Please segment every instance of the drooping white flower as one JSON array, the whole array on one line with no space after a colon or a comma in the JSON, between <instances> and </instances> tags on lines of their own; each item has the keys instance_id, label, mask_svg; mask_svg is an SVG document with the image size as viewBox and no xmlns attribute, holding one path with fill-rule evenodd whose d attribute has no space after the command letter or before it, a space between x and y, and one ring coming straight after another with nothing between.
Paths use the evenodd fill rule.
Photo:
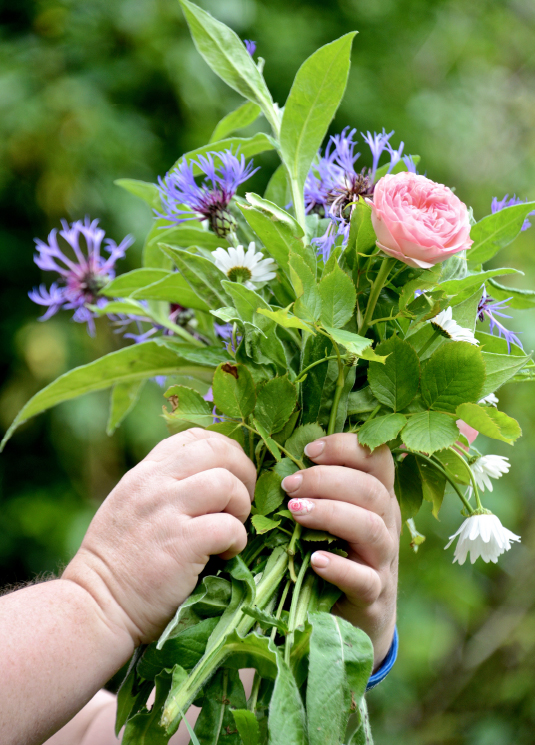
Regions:
<instances>
[{"instance_id":1,"label":"drooping white flower","mask_svg":"<svg viewBox=\"0 0 535 745\"><path fill-rule=\"evenodd\" d=\"M246 253L242 244L235 247L231 246L227 249L219 247L212 254L216 265L231 281L240 282L250 289L255 290L255 283L262 284L274 278L276 265L272 259L263 259L263 252L257 252L254 240L249 245Z\"/></svg>"},{"instance_id":2,"label":"drooping white flower","mask_svg":"<svg viewBox=\"0 0 535 745\"><path fill-rule=\"evenodd\" d=\"M521 538L510 531L502 525L498 517L492 514L477 514L467 518L456 533L451 537L445 549L449 547L457 536L460 536L455 549L453 563L457 562L463 566L469 552L472 565L480 555L485 562L497 563L498 557L511 548L511 543L515 541L520 542Z\"/></svg>"},{"instance_id":3,"label":"drooping white flower","mask_svg":"<svg viewBox=\"0 0 535 745\"><path fill-rule=\"evenodd\" d=\"M479 404L488 404L492 406L496 407L499 401L499 400L494 393L491 393L479 400Z\"/></svg>"},{"instance_id":4,"label":"drooping white flower","mask_svg":"<svg viewBox=\"0 0 535 745\"><path fill-rule=\"evenodd\" d=\"M451 340L468 342L474 345L478 345L479 341L475 337L472 331L459 325L452 317L452 309L451 305L429 321L434 327L439 329L445 333Z\"/></svg>"},{"instance_id":5,"label":"drooping white flower","mask_svg":"<svg viewBox=\"0 0 535 745\"><path fill-rule=\"evenodd\" d=\"M478 488L483 492L486 487L489 491L493 491L493 486L490 478L497 479L504 474L509 472L510 468L509 458L496 455L484 455L477 459L471 466Z\"/></svg>"}]
</instances>

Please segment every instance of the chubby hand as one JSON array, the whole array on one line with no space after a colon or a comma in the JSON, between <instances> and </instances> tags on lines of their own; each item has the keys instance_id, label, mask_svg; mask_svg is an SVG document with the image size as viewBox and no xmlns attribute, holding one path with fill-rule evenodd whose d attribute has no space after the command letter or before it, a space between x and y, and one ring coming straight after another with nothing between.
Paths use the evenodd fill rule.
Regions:
<instances>
[{"instance_id":1,"label":"chubby hand","mask_svg":"<svg viewBox=\"0 0 535 745\"><path fill-rule=\"evenodd\" d=\"M311 564L318 575L340 588L345 594L334 607L334 611L365 631L372 639L376 669L389 651L393 636L396 616L397 576L401 516L394 490L394 465L390 451L386 446L378 448L371 455L368 449L359 445L356 434L342 433L324 437L307 445L305 454L318 465L285 478L281 484L290 498L289 508L298 523L308 528L325 530L347 542L348 559L325 551L317 551L312 555Z\"/></svg>"},{"instance_id":2,"label":"chubby hand","mask_svg":"<svg viewBox=\"0 0 535 745\"><path fill-rule=\"evenodd\" d=\"M136 645L150 642L159 635L178 606L194 589L199 574L212 554L228 559L239 553L248 542L244 524L250 512L256 478L255 468L238 443L214 432L191 429L160 442L141 462L124 476L96 513L79 550L64 572L62 579L74 581L86 589L97 601L108 623L127 631Z\"/></svg>"}]
</instances>

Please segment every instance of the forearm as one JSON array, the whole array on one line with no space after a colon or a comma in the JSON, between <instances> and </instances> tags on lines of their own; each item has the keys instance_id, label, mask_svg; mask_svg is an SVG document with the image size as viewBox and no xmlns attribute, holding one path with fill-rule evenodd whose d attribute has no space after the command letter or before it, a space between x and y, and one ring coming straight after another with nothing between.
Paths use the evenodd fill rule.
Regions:
<instances>
[{"instance_id":1,"label":"forearm","mask_svg":"<svg viewBox=\"0 0 535 745\"><path fill-rule=\"evenodd\" d=\"M109 625L101 609L91 595L75 583L67 580L57 580L19 590L0 599L0 653L2 660L3 694L0 701L0 742L4 745L31 745L43 742L75 716L129 657L133 650L132 640L124 630Z\"/></svg>"}]
</instances>

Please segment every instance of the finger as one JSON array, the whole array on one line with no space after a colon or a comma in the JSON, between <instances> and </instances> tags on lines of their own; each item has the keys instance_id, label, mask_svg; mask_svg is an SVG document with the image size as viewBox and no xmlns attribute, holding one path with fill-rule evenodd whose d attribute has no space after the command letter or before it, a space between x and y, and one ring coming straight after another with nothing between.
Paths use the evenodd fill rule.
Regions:
<instances>
[{"instance_id":1,"label":"finger","mask_svg":"<svg viewBox=\"0 0 535 745\"><path fill-rule=\"evenodd\" d=\"M162 449L156 453L157 460L148 456L142 463L148 468L153 470L155 461L161 470L172 477L179 480L187 478L201 471L216 468L226 468L244 483L249 492L252 502L256 480L256 470L252 462L245 454L239 445L229 438L220 435L220 437L194 438L184 441L176 440L172 445L168 439ZM158 445L152 452L157 451Z\"/></svg>"},{"instance_id":2,"label":"finger","mask_svg":"<svg viewBox=\"0 0 535 745\"><path fill-rule=\"evenodd\" d=\"M376 448L372 453L367 447L361 446L358 442L357 435L352 433L337 433L314 441L305 447L305 454L317 464L326 465L336 465L345 466L365 472L377 478L389 491L393 489L395 469L391 453L386 445Z\"/></svg>"},{"instance_id":3,"label":"finger","mask_svg":"<svg viewBox=\"0 0 535 745\"><path fill-rule=\"evenodd\" d=\"M331 499L361 506L378 514L388 523L389 527L393 527L395 523L392 498L382 483L372 476L366 473L345 467L344 466L315 466L285 477L281 485L289 496L301 498Z\"/></svg>"},{"instance_id":4,"label":"finger","mask_svg":"<svg viewBox=\"0 0 535 745\"><path fill-rule=\"evenodd\" d=\"M224 512L232 515L243 523L249 515L251 508L251 501L249 493L244 483L228 470L224 468L215 468L201 471L185 479L178 481L173 493L169 495L171 499L176 497L181 512L192 517L197 517L204 514Z\"/></svg>"},{"instance_id":5,"label":"finger","mask_svg":"<svg viewBox=\"0 0 535 745\"><path fill-rule=\"evenodd\" d=\"M210 439L218 439L229 440L238 450L243 450L240 444L236 441L226 437L220 433L202 429L197 427L194 427L166 438L160 441L146 456L144 460L159 461L166 458L180 447L203 440Z\"/></svg>"},{"instance_id":6,"label":"finger","mask_svg":"<svg viewBox=\"0 0 535 745\"><path fill-rule=\"evenodd\" d=\"M352 603L365 607L372 605L378 600L382 590L382 584L379 574L373 568L350 560L325 551L317 551L311 555L311 565L315 572L324 579L336 586L351 599Z\"/></svg>"},{"instance_id":7,"label":"finger","mask_svg":"<svg viewBox=\"0 0 535 745\"><path fill-rule=\"evenodd\" d=\"M241 522L233 516L225 513L203 515L193 519L190 524L193 547L201 561L205 564L211 555L217 555L226 560L231 559L243 550L247 544L247 534L245 528Z\"/></svg>"},{"instance_id":8,"label":"finger","mask_svg":"<svg viewBox=\"0 0 535 745\"><path fill-rule=\"evenodd\" d=\"M347 542L351 550L367 563L375 567L380 567L390 562L395 554L395 542L384 521L375 513L352 504L330 500L293 499L287 504L296 521L306 528L317 530L325 530Z\"/></svg>"}]
</instances>

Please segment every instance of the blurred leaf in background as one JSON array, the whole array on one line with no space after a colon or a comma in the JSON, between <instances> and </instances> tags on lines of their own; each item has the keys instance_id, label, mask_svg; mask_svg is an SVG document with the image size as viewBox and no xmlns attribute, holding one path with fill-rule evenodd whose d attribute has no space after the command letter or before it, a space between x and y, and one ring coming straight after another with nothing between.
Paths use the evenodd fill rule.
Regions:
<instances>
[{"instance_id":1,"label":"blurred leaf in background","mask_svg":"<svg viewBox=\"0 0 535 745\"><path fill-rule=\"evenodd\" d=\"M99 217L106 232L118 241L129 231L137 238L119 272L138 267L142 241L151 223L150 209L112 183L122 177L154 181L183 153L207 141L219 120L242 101L210 72L193 47L177 0L2 0L0 6L0 361L4 383L0 393L0 423L5 430L24 401L64 370L92 360L122 344L101 318L95 339L61 313L43 326L36 320L40 310L27 299L27 291L45 279L32 262L34 236L45 237L61 218ZM300 0L201 0L201 5L257 45L257 54L266 59L265 76L276 101L283 105L298 65L319 46L358 28L347 92L332 129L396 130L392 143L405 140L405 151L422 154L421 168L429 177L452 186L479 218L489 213L492 196L512 195L535 200L535 5L532 0L332 0ZM535 725L535 516L534 511L535 449L534 389L529 384L500 390L501 406L519 420L525 435L513 449L504 443L476 442L481 450L511 457L512 469L496 483L489 502L513 531L522 533L522 543L497 566L453 566L443 547L460 520L454 500L446 500L439 523L427 512L416 527L428 537L415 556L405 530L402 539L399 612L400 658L390 677L369 696L377 742L410 745L532 745ZM73 555L97 506L125 472L167 433L160 414L163 390L152 382L144 388L140 402L110 439L105 434L109 394L97 394L64 404L23 426L0 459L0 584L21 582L40 572L56 570ZM535 229L525 232L507 252L511 264L527 274L510 280L511 286L530 287L535 279ZM510 327L519 331L527 352L535 348L535 328L530 311L514 311ZM262 193L276 159L266 153L254 159L262 167L249 187ZM243 131L250 136L263 124L261 119Z\"/></svg>"}]
</instances>

